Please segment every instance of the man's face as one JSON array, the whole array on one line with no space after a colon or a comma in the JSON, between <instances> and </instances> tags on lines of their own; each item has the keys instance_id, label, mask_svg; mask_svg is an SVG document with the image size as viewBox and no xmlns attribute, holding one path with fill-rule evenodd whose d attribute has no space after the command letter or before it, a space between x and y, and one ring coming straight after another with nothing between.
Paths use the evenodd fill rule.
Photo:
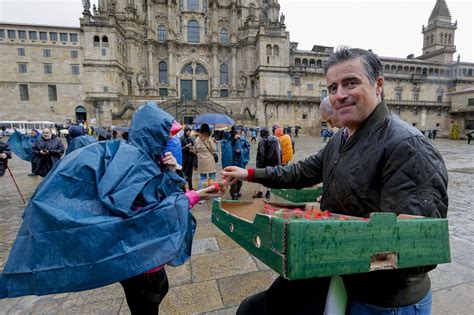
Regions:
<instances>
[{"instance_id":1,"label":"man's face","mask_svg":"<svg viewBox=\"0 0 474 315\"><path fill-rule=\"evenodd\" d=\"M372 113L376 106L381 100L381 95L383 88L384 81L382 77L379 77L374 84L371 84L366 74L361 58L345 61L334 65L328 69L326 76L329 94L329 99L336 112L335 115L339 124L353 130L357 129L364 120Z\"/></svg>"},{"instance_id":2,"label":"man's face","mask_svg":"<svg viewBox=\"0 0 474 315\"><path fill-rule=\"evenodd\" d=\"M50 130L46 128L47 129L43 129L43 138L47 140L51 138L51 132Z\"/></svg>"}]
</instances>

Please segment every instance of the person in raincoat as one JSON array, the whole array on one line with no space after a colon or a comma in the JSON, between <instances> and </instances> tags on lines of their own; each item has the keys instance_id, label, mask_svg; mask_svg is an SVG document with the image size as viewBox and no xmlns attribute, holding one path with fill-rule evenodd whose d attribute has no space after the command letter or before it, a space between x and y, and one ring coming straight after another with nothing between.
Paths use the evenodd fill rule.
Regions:
<instances>
[{"instance_id":1,"label":"person in raincoat","mask_svg":"<svg viewBox=\"0 0 474 315\"><path fill-rule=\"evenodd\" d=\"M4 176L7 163L6 160L12 158L11 151L8 144L3 141L0 140L0 177L3 176Z\"/></svg>"},{"instance_id":2,"label":"person in raincoat","mask_svg":"<svg viewBox=\"0 0 474 315\"><path fill-rule=\"evenodd\" d=\"M259 141L257 150L256 159L256 168L264 168L268 166L273 167L281 164L281 148L280 143L278 138L270 134L266 128L262 128L260 131L261 140ZM259 191L254 194L253 198L263 198L263 185L259 185ZM270 198L270 191L268 188L265 194L265 198Z\"/></svg>"},{"instance_id":3,"label":"person in raincoat","mask_svg":"<svg viewBox=\"0 0 474 315\"><path fill-rule=\"evenodd\" d=\"M71 125L68 130L68 145L67 149L65 153L66 155L82 147L89 145L89 144L97 142L97 140L93 137L89 135L84 135L84 130L81 126L77 125Z\"/></svg>"},{"instance_id":4,"label":"person in raincoat","mask_svg":"<svg viewBox=\"0 0 474 315\"><path fill-rule=\"evenodd\" d=\"M242 134L243 127L239 126L232 126L230 133L225 133L224 138L221 143L222 143L222 167L224 168L228 166L237 166L243 168L248 164L249 158L250 145L246 138ZM236 184L232 185L229 190L232 200L237 200L241 197L241 193L242 181L237 181Z\"/></svg>"},{"instance_id":5,"label":"person in raincoat","mask_svg":"<svg viewBox=\"0 0 474 315\"><path fill-rule=\"evenodd\" d=\"M196 223L189 209L201 199L208 199L221 195L214 193L214 186L198 191L184 192L180 187L184 180L174 172L176 161L172 155L164 152L172 125L173 118L151 101L139 109L132 120L129 141L104 141L95 143L69 153L41 183L33 195L24 212L23 221L0 278L0 298L30 295L41 295L88 290L121 281L131 310L132 314L157 314L159 303L166 293L167 282L163 265L168 264L175 266L181 265L190 257L192 240Z\"/></svg>"},{"instance_id":6,"label":"person in raincoat","mask_svg":"<svg viewBox=\"0 0 474 315\"><path fill-rule=\"evenodd\" d=\"M40 176L45 177L53 167L60 159L64 152L64 147L61 141L58 137L51 133L51 130L48 128L44 128L41 138L38 139L33 146L34 159L36 160L33 171L33 173Z\"/></svg>"},{"instance_id":7,"label":"person in raincoat","mask_svg":"<svg viewBox=\"0 0 474 315\"><path fill-rule=\"evenodd\" d=\"M280 142L282 154L281 165L287 165L293 158L293 149L291 139L289 135L283 133L283 128L280 127L275 129L275 136L278 137Z\"/></svg>"}]
</instances>

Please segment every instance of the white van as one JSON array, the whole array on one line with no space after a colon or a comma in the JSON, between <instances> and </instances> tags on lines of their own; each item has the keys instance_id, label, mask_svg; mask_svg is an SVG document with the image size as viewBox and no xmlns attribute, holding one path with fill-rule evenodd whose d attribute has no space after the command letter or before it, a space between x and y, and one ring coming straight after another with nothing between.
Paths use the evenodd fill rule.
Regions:
<instances>
[{"instance_id":1,"label":"white van","mask_svg":"<svg viewBox=\"0 0 474 315\"><path fill-rule=\"evenodd\" d=\"M53 134L57 134L54 122L46 121L0 121L0 135L2 135L2 130L4 125L6 127L5 131L5 135L10 135L16 130L23 134L30 133L32 129L40 130L47 127L50 128Z\"/></svg>"}]
</instances>

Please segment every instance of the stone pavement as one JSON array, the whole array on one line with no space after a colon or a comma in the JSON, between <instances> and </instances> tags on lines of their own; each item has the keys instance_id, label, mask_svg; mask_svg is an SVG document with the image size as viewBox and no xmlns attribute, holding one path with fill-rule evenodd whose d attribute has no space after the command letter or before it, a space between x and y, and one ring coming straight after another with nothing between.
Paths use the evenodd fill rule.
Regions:
<instances>
[{"instance_id":1,"label":"stone pavement","mask_svg":"<svg viewBox=\"0 0 474 315\"><path fill-rule=\"evenodd\" d=\"M194 241L192 258L184 265L176 268L166 267L171 287L160 308L160 314L234 314L240 302L247 296L267 288L277 274L246 252L211 223L210 202L196 206L192 211L197 220L198 225ZM452 263L441 265L431 273L433 296L433 314L450 314L455 315L472 314L471 305L474 294L474 192L472 186L474 182L474 145L467 145L466 141L452 141L440 139L435 141L446 162L449 172L449 217ZM76 293L69 293L38 297L34 296L0 300L0 314L130 314L121 287L118 283L99 289ZM2 270L19 227L24 206L21 201L9 175L0 178L0 270ZM14 157L10 164L19 185L24 195L29 198L42 179L38 177L28 177L29 164ZM323 145L320 138L304 137L297 139L295 160L302 159L320 149ZM243 199L250 198L256 188L255 184L244 183ZM252 145L252 157L251 161L255 161L255 145Z\"/></svg>"}]
</instances>

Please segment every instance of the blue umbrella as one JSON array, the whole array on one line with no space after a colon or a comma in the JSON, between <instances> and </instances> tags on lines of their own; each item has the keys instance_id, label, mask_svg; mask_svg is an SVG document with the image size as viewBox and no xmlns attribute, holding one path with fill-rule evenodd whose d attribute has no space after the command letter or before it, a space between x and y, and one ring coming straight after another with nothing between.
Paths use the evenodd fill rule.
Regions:
<instances>
[{"instance_id":1,"label":"blue umbrella","mask_svg":"<svg viewBox=\"0 0 474 315\"><path fill-rule=\"evenodd\" d=\"M228 116L224 114L216 113L206 113L198 116L194 122L199 125L204 124L204 123L210 125L234 125L235 123L233 119Z\"/></svg>"}]
</instances>

